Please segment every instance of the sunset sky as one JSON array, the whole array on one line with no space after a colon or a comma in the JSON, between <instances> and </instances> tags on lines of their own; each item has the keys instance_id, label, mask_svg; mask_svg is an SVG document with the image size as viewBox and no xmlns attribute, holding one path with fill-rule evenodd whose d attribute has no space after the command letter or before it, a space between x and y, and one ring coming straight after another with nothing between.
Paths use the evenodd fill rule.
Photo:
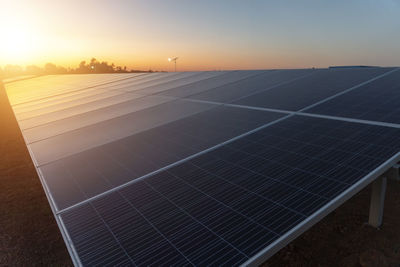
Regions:
<instances>
[{"instance_id":1,"label":"sunset sky","mask_svg":"<svg viewBox=\"0 0 400 267\"><path fill-rule=\"evenodd\" d=\"M178 56L178 70L249 69L276 68L325 67L332 65L369 65L396 66L400 65L400 0L278 1L255 1L213 0L209 1L159 0L134 1L130 0L70 0L66 1L52 0L0 0L0 66L11 64L27 65L34 64L41 66L47 62L51 62L65 66L77 66L80 60L88 60L92 57L136 69L173 70L172 64L167 61L167 57Z\"/></svg>"}]
</instances>

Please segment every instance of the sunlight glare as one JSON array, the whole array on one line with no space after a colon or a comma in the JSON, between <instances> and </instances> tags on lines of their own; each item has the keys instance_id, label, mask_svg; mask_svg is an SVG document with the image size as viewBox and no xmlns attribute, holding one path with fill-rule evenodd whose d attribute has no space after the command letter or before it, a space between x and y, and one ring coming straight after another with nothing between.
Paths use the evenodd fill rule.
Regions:
<instances>
[{"instance_id":1,"label":"sunlight glare","mask_svg":"<svg viewBox=\"0 0 400 267\"><path fill-rule=\"evenodd\" d=\"M36 41L37 37L32 29L28 25L27 21L17 20L14 18L5 18L3 17L1 22L0 31L1 40L0 45L0 60L15 63L31 59L34 55L36 47Z\"/></svg>"}]
</instances>

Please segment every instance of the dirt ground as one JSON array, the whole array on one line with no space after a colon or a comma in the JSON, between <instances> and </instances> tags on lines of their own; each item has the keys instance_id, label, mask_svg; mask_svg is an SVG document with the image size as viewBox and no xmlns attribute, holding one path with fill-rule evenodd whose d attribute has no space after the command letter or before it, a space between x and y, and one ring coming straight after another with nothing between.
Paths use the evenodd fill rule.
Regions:
<instances>
[{"instance_id":1,"label":"dirt ground","mask_svg":"<svg viewBox=\"0 0 400 267\"><path fill-rule=\"evenodd\" d=\"M21 134L5 95L0 83L0 266L73 266L70 258L50 208L38 177L26 148Z\"/></svg>"},{"instance_id":2,"label":"dirt ground","mask_svg":"<svg viewBox=\"0 0 400 267\"><path fill-rule=\"evenodd\" d=\"M15 120L6 100L4 90L0 89L0 266L72 266L71 261L39 180L36 173ZM368 215L370 188L366 188L267 261L263 266L400 266L400 183L389 180L385 205L384 223L380 230L365 225Z\"/></svg>"}]
</instances>

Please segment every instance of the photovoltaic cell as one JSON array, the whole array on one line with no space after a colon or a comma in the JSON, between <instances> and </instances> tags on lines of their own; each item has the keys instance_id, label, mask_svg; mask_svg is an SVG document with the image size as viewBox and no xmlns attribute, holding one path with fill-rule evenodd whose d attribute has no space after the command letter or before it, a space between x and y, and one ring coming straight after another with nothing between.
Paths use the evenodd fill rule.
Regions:
<instances>
[{"instance_id":1,"label":"photovoltaic cell","mask_svg":"<svg viewBox=\"0 0 400 267\"><path fill-rule=\"evenodd\" d=\"M224 74L211 78L182 86L160 92L160 94L169 96L178 97L182 98L187 96L197 94L201 92L207 91L227 84L233 83L249 77L258 75L264 73L268 72L270 71L260 70L258 71L230 71Z\"/></svg>"},{"instance_id":2,"label":"photovoltaic cell","mask_svg":"<svg viewBox=\"0 0 400 267\"><path fill-rule=\"evenodd\" d=\"M115 118L131 113L135 112L171 101L173 100L169 97L155 96L140 96L131 100L127 97L124 102L104 107L98 107L98 109L74 115L70 114L67 118L59 117L55 120L46 120L42 117L38 118L34 121L32 120L20 122L20 126L23 130L24 135L28 144L30 143L39 141L54 136L79 129L84 127Z\"/></svg>"},{"instance_id":3,"label":"photovoltaic cell","mask_svg":"<svg viewBox=\"0 0 400 267\"><path fill-rule=\"evenodd\" d=\"M15 114L18 114L35 110L51 106L58 105L65 102L74 101L81 101L81 99L88 98L98 97L108 93L107 91L95 87L95 88L86 89L81 91L69 93L64 94L49 98L42 99L37 101L33 101L23 105L17 105L14 109Z\"/></svg>"},{"instance_id":4,"label":"photovoltaic cell","mask_svg":"<svg viewBox=\"0 0 400 267\"><path fill-rule=\"evenodd\" d=\"M266 72L259 75L255 75L241 80L234 83L227 84L214 89L205 91L200 93L188 96L188 98L200 100L212 101L221 102L232 102L234 101L262 91L267 90L271 87L275 86L295 80L313 74L316 70L306 69L300 70L278 70Z\"/></svg>"},{"instance_id":5,"label":"photovoltaic cell","mask_svg":"<svg viewBox=\"0 0 400 267\"><path fill-rule=\"evenodd\" d=\"M159 93L163 91L165 91L169 89L190 84L197 82L200 82L206 79L209 79L218 76L222 75L227 72L205 71L207 72L201 72L179 79L174 80L169 82L163 83L159 85L150 86L140 90L136 90L135 93L138 94L142 94L147 95Z\"/></svg>"},{"instance_id":6,"label":"photovoltaic cell","mask_svg":"<svg viewBox=\"0 0 400 267\"><path fill-rule=\"evenodd\" d=\"M30 116L27 117L32 117L33 113L34 112L42 110L45 111L50 108L55 108L56 110L63 109L70 107L105 98L115 95L123 94L123 92L116 91L110 90L115 87L117 88L122 86L127 83L131 83L139 81L150 75L151 74L138 74L138 75L106 83L102 85L93 86L79 90L72 90L72 92L68 92L49 97L35 101L31 101L25 104L15 106L14 109L15 114L20 114L26 111Z\"/></svg>"},{"instance_id":7,"label":"photovoltaic cell","mask_svg":"<svg viewBox=\"0 0 400 267\"><path fill-rule=\"evenodd\" d=\"M238 265L244 262L322 207L339 194L362 178L400 150L400 129L305 117L293 116L238 140L99 198L65 212L61 216L83 265L107 264L142 265L158 264L179 265ZM384 153L374 153L375 149Z\"/></svg>"},{"instance_id":8,"label":"photovoltaic cell","mask_svg":"<svg viewBox=\"0 0 400 267\"><path fill-rule=\"evenodd\" d=\"M206 149L279 118L282 114L225 107L218 107L148 130L62 159L40 167L43 176L59 209L65 208L107 190L133 180L147 174Z\"/></svg>"},{"instance_id":9,"label":"photovoltaic cell","mask_svg":"<svg viewBox=\"0 0 400 267\"><path fill-rule=\"evenodd\" d=\"M366 81L391 70L390 68L367 68L363 69L357 68L352 69L327 69L317 70L317 73L291 83L288 83L260 93L235 101L233 102L236 104L260 107L296 111L322 100L328 97Z\"/></svg>"},{"instance_id":10,"label":"photovoltaic cell","mask_svg":"<svg viewBox=\"0 0 400 267\"><path fill-rule=\"evenodd\" d=\"M7 92L11 105L15 106L24 105L34 101L38 101L64 94L84 90L90 87L101 85L107 83L111 83L125 79L135 78L141 74L107 74L91 75L93 74L83 75L78 75L53 75L40 77L26 80L26 81L14 83L7 85Z\"/></svg>"},{"instance_id":11,"label":"photovoltaic cell","mask_svg":"<svg viewBox=\"0 0 400 267\"><path fill-rule=\"evenodd\" d=\"M259 252L294 230L298 233L301 225L318 214L322 216L337 205L374 178L400 155L400 128L376 126L374 122L354 123L339 118L321 119L304 113L288 114L287 110L295 111L308 107L305 112L398 123L400 119L397 106L400 77L394 68L337 68L330 69L280 70L135 74L69 75L39 77L7 85L7 92L31 154L63 232L68 234L67 241L84 265L238 265L252 259ZM282 109L281 113L256 110L251 107ZM221 104L217 102L245 105L240 108ZM313 107L317 103L335 95L332 99Z\"/></svg>"},{"instance_id":12,"label":"photovoltaic cell","mask_svg":"<svg viewBox=\"0 0 400 267\"><path fill-rule=\"evenodd\" d=\"M74 101L65 102L50 106L18 114L16 114L17 119L21 121L28 120L34 120L38 117L50 117L54 118L48 121L60 119L103 107L117 103L127 101L127 100L140 97L140 95L131 94L127 93L125 94L120 92L114 91L110 91L103 94Z\"/></svg>"},{"instance_id":13,"label":"photovoltaic cell","mask_svg":"<svg viewBox=\"0 0 400 267\"><path fill-rule=\"evenodd\" d=\"M175 100L121 116L108 120L103 121L92 125L58 135L36 142L30 144L29 147L34 154L37 166L48 163L67 156L126 137L145 130L201 112L213 107L215 105L199 103L192 103L179 100ZM150 103L153 100L149 99Z\"/></svg>"},{"instance_id":14,"label":"photovoltaic cell","mask_svg":"<svg viewBox=\"0 0 400 267\"><path fill-rule=\"evenodd\" d=\"M400 124L400 71L395 71L387 76L335 98L329 101L315 107L307 111L307 112L344 117L384 122Z\"/></svg>"},{"instance_id":15,"label":"photovoltaic cell","mask_svg":"<svg viewBox=\"0 0 400 267\"><path fill-rule=\"evenodd\" d=\"M124 86L125 87L118 88L118 90L129 91L127 92L132 92L146 88L153 86L159 85L173 81L181 79L192 76L197 74L199 73L193 72L178 72L174 73L160 73L159 76L160 78L152 80L151 80L137 84L132 84Z\"/></svg>"}]
</instances>

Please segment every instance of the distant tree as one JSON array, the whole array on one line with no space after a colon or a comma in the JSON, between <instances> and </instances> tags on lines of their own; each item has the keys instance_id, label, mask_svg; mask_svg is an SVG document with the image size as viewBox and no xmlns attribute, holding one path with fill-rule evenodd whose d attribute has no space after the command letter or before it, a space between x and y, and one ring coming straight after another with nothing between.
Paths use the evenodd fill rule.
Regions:
<instances>
[{"instance_id":1,"label":"distant tree","mask_svg":"<svg viewBox=\"0 0 400 267\"><path fill-rule=\"evenodd\" d=\"M78 68L77 69L76 68L74 72L79 73L89 73L89 65L86 64L86 61L81 61L79 64Z\"/></svg>"},{"instance_id":2,"label":"distant tree","mask_svg":"<svg viewBox=\"0 0 400 267\"><path fill-rule=\"evenodd\" d=\"M51 63L46 63L44 67L45 73L48 74L56 74L57 72L57 66L55 64Z\"/></svg>"},{"instance_id":3,"label":"distant tree","mask_svg":"<svg viewBox=\"0 0 400 267\"><path fill-rule=\"evenodd\" d=\"M89 73L117 73L140 72L146 72L141 70L130 70L125 66L117 66L113 63L110 64L106 61L99 61L93 57L88 64L85 60L80 62L77 68L67 68L50 63L46 63L43 68L33 65L28 65L24 70L21 66L15 65L7 65L0 69L0 77L5 78L14 76L29 75L57 74L76 73L86 74ZM150 68L148 72L153 72Z\"/></svg>"},{"instance_id":4,"label":"distant tree","mask_svg":"<svg viewBox=\"0 0 400 267\"><path fill-rule=\"evenodd\" d=\"M23 70L21 66L8 64L4 68L4 76L6 77L10 77L19 75L23 75Z\"/></svg>"},{"instance_id":5,"label":"distant tree","mask_svg":"<svg viewBox=\"0 0 400 267\"><path fill-rule=\"evenodd\" d=\"M27 66L25 70L26 74L31 75L40 75L44 73L43 69L35 65L30 65L28 66Z\"/></svg>"}]
</instances>

